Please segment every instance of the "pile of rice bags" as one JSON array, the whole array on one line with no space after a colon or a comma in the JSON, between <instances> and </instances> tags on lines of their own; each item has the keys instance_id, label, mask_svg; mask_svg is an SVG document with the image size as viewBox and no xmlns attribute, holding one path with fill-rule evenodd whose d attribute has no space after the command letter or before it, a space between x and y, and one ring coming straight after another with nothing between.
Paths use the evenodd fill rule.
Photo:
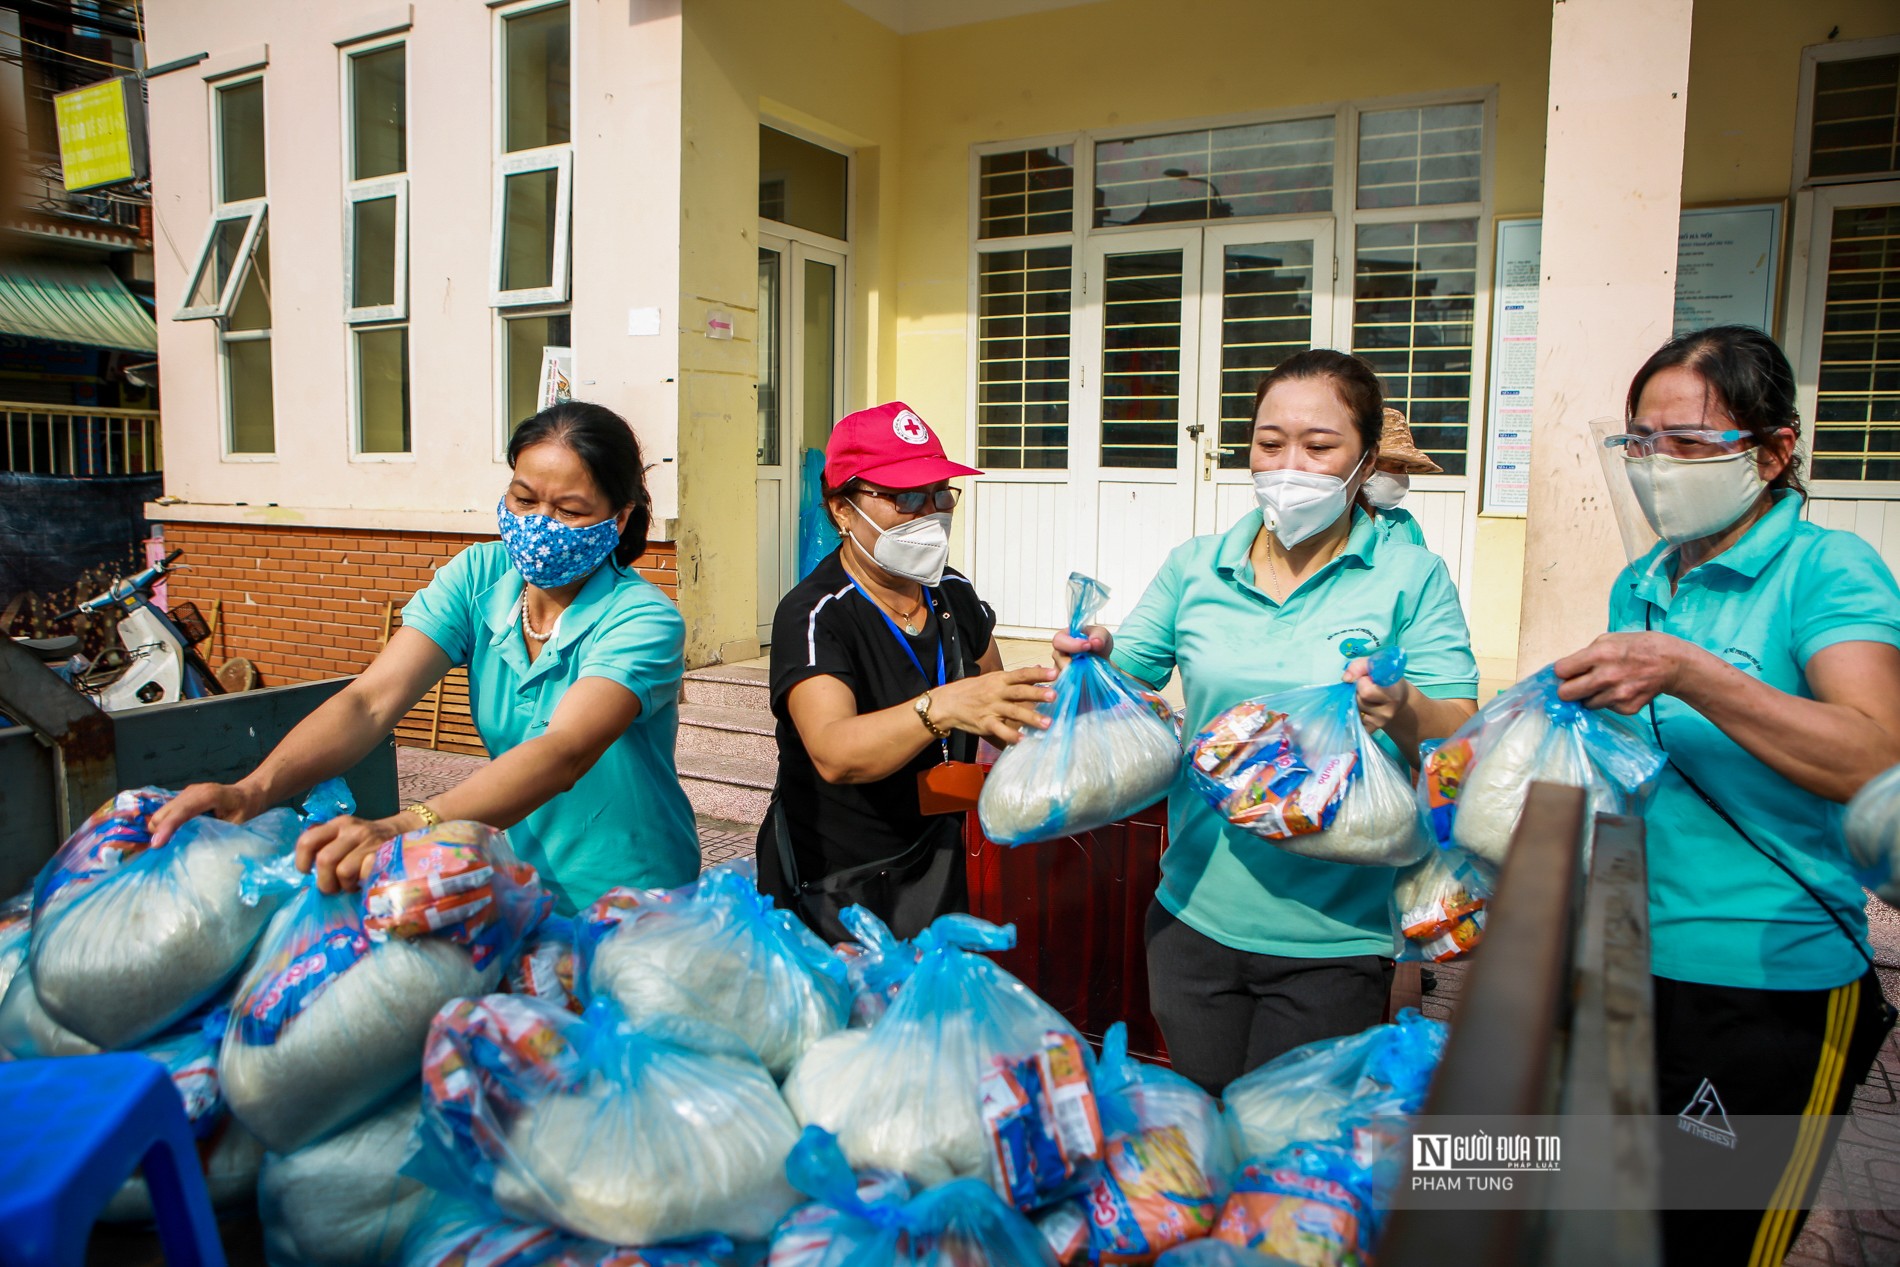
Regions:
<instances>
[{"instance_id":1,"label":"pile of rice bags","mask_svg":"<svg viewBox=\"0 0 1900 1267\"><path fill-rule=\"evenodd\" d=\"M1426 758L1418 787L1420 803L1439 843L1455 845L1492 868L1503 863L1532 782L1539 781L1585 788L1589 813L1634 813L1667 758L1621 719L1559 699L1557 675L1548 666L1488 702Z\"/></svg>"},{"instance_id":2,"label":"pile of rice bags","mask_svg":"<svg viewBox=\"0 0 1900 1267\"><path fill-rule=\"evenodd\" d=\"M1900 902L1900 766L1895 766L1869 781L1847 804L1844 829L1850 855L1861 872L1858 878L1861 884L1889 903Z\"/></svg>"},{"instance_id":3,"label":"pile of rice bags","mask_svg":"<svg viewBox=\"0 0 1900 1267\"><path fill-rule=\"evenodd\" d=\"M238 990L219 1066L226 1096L236 1114L275 1152L291 1152L361 1117L416 1075L432 1016L449 999L491 991L523 934L546 914L549 903L532 869L515 862L501 833L475 823L455 821L386 841L372 859L361 892L325 895L287 859L251 868L239 886L247 900L267 901L294 894L273 920Z\"/></svg>"},{"instance_id":4,"label":"pile of rice bags","mask_svg":"<svg viewBox=\"0 0 1900 1267\"><path fill-rule=\"evenodd\" d=\"M884 1175L865 1185L854 1175L835 1137L821 1129L808 1126L786 1162L792 1182L818 1204L798 1211L774 1238L769 1267L1055 1267L1055 1258L1033 1225L986 1184L970 1179L956 1180L913 1196L899 1177Z\"/></svg>"},{"instance_id":5,"label":"pile of rice bags","mask_svg":"<svg viewBox=\"0 0 1900 1267\"><path fill-rule=\"evenodd\" d=\"M1442 1053L1449 1029L1409 1007L1402 1010L1394 1023L1379 1025L1354 1035L1302 1045L1242 1076L1225 1088L1223 1099L1234 1156L1246 1161L1271 1158L1292 1144L1333 1141L1353 1118L1366 1117L1398 1118L1419 1112Z\"/></svg>"},{"instance_id":6,"label":"pile of rice bags","mask_svg":"<svg viewBox=\"0 0 1900 1267\"><path fill-rule=\"evenodd\" d=\"M258 1208L264 1231L265 1255L272 1267L379 1267L396 1262L408 1233L430 1198L422 1183L398 1173L409 1152L420 1109L419 1091L399 1095L371 1116L320 1141L287 1154L270 1153L257 1180Z\"/></svg>"},{"instance_id":7,"label":"pile of rice bags","mask_svg":"<svg viewBox=\"0 0 1900 1267\"><path fill-rule=\"evenodd\" d=\"M459 1193L501 1217L553 1224L573 1234L619 1245L642 1245L706 1235L761 1241L797 1201L783 1170L798 1130L768 1072L726 1029L672 1017L654 1017L636 1025L609 999L596 999L580 1017L544 1000L513 995L455 1000L436 1016L425 1051L421 1148L408 1171L439 1189Z\"/></svg>"},{"instance_id":8,"label":"pile of rice bags","mask_svg":"<svg viewBox=\"0 0 1900 1267\"><path fill-rule=\"evenodd\" d=\"M1366 731L1358 715L1356 684L1342 682L1276 693L1244 701L1220 714L1188 745L1188 782L1228 821L1290 853L1321 860L1373 866L1405 866L1423 857L1430 845L1406 772ZM1404 652L1386 647L1369 656L1369 676L1382 687L1404 678Z\"/></svg>"},{"instance_id":9,"label":"pile of rice bags","mask_svg":"<svg viewBox=\"0 0 1900 1267\"><path fill-rule=\"evenodd\" d=\"M1458 849L1431 849L1423 860L1402 871L1395 882L1394 899L1399 925L1408 943L1402 958L1444 962L1461 957L1482 941L1487 906L1495 886L1485 868Z\"/></svg>"},{"instance_id":10,"label":"pile of rice bags","mask_svg":"<svg viewBox=\"0 0 1900 1267\"><path fill-rule=\"evenodd\" d=\"M1025 729L1022 739L1005 750L990 770L979 799L978 813L986 837L1003 845L1017 845L1089 831L1130 815L1166 795L1180 767L1180 737L1170 706L1154 692L1142 690L1104 658L1084 653L1073 658L1054 685L1056 698L1038 709L1053 721L1049 729ZM1108 587L1079 574L1070 574L1070 633L1078 639L1108 599Z\"/></svg>"},{"instance_id":11,"label":"pile of rice bags","mask_svg":"<svg viewBox=\"0 0 1900 1267\"><path fill-rule=\"evenodd\" d=\"M759 892L748 865L715 866L693 884L664 894L639 894L618 888L601 899L589 912L586 979L589 998L613 997L632 1020L672 1014L723 1026L743 1041L776 1077L782 1077L814 1042L844 1027L851 1015L852 993L843 962L790 911L778 910Z\"/></svg>"},{"instance_id":12,"label":"pile of rice bags","mask_svg":"<svg viewBox=\"0 0 1900 1267\"><path fill-rule=\"evenodd\" d=\"M550 915L525 938L517 955L506 972L501 988L506 992L541 998L565 1007L578 1014L585 1009L578 993L579 956L574 921L567 917Z\"/></svg>"},{"instance_id":13,"label":"pile of rice bags","mask_svg":"<svg viewBox=\"0 0 1900 1267\"><path fill-rule=\"evenodd\" d=\"M238 887L244 863L288 858L304 824L292 810L276 809L238 826L205 816L185 822L163 848L152 848L148 819L173 793L149 788L121 792L69 838L36 880L30 966L40 1004L55 1021L103 1049L127 1048L150 1038L207 1002L240 968L276 908L273 902L247 904L239 899ZM328 789L348 794L338 782L312 796L318 819L354 808L323 795Z\"/></svg>"},{"instance_id":14,"label":"pile of rice bags","mask_svg":"<svg viewBox=\"0 0 1900 1267\"><path fill-rule=\"evenodd\" d=\"M0 1059L25 1059L92 1054L100 1049L63 1027L43 1010L33 984L29 961L32 897L28 892L0 904Z\"/></svg>"},{"instance_id":15,"label":"pile of rice bags","mask_svg":"<svg viewBox=\"0 0 1900 1267\"><path fill-rule=\"evenodd\" d=\"M229 1011L221 1005L186 1019L139 1050L164 1066L181 1100L197 1144L211 1204L219 1208L249 1203L254 1198L264 1151L261 1142L232 1118L222 1098L216 1072L217 1050L224 1033ZM142 1173L134 1173L107 1204L99 1217L108 1223L151 1220L154 1208Z\"/></svg>"},{"instance_id":16,"label":"pile of rice bags","mask_svg":"<svg viewBox=\"0 0 1900 1267\"><path fill-rule=\"evenodd\" d=\"M1015 932L962 914L938 918L905 951L882 923L859 906L844 912L844 923L873 951L871 984L901 980L896 996L868 1028L843 1030L813 1045L785 1083L785 1098L802 1125L818 1125L835 1134L852 1166L896 1170L924 1188L961 1178L983 1178L1020 1209L1032 1209L1070 1191L1104 1146L1089 1071L1091 1053L1063 1016L979 952L1008 949Z\"/></svg>"}]
</instances>

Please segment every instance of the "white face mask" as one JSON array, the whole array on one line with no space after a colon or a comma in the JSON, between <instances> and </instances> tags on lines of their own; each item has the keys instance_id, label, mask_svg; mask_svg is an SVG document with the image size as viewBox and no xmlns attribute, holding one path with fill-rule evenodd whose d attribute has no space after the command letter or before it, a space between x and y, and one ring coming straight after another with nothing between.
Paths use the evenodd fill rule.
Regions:
<instances>
[{"instance_id":1,"label":"white face mask","mask_svg":"<svg viewBox=\"0 0 1900 1267\"><path fill-rule=\"evenodd\" d=\"M875 562L888 573L930 587L938 586L947 563L951 514L947 512L933 513L889 529L880 528L853 502L848 502L861 519L879 534L870 555ZM863 546L853 534L847 531L846 535L862 550Z\"/></svg>"},{"instance_id":2,"label":"white face mask","mask_svg":"<svg viewBox=\"0 0 1900 1267\"><path fill-rule=\"evenodd\" d=\"M1376 470L1366 480L1361 489L1362 494L1367 502L1376 509L1387 510L1397 507L1409 490L1409 475L1402 473L1392 473Z\"/></svg>"},{"instance_id":3,"label":"white face mask","mask_svg":"<svg viewBox=\"0 0 1900 1267\"><path fill-rule=\"evenodd\" d=\"M1760 474L1756 450L1752 447L1739 453L1715 458L1685 459L1656 454L1626 460L1626 469L1633 493L1644 515L1659 537L1673 545L1712 536L1737 522L1759 498L1767 483Z\"/></svg>"},{"instance_id":4,"label":"white face mask","mask_svg":"<svg viewBox=\"0 0 1900 1267\"><path fill-rule=\"evenodd\" d=\"M1336 476L1303 471L1283 470L1254 472L1253 476L1256 498L1261 508L1265 525L1288 550L1330 527L1349 509L1349 482Z\"/></svg>"}]
</instances>

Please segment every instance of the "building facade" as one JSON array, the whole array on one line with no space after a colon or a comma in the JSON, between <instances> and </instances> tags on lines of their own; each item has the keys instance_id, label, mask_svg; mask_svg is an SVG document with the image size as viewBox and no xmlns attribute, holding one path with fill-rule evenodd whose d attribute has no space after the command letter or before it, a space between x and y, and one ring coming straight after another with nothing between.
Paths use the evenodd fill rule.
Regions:
<instances>
[{"instance_id":1,"label":"building facade","mask_svg":"<svg viewBox=\"0 0 1900 1267\"><path fill-rule=\"evenodd\" d=\"M1735 263L1686 312L1740 310L1749 295L1797 363L1816 482L1813 518L1860 531L1900 565L1900 16L1883 0L1618 3L1606 39L1557 8L1494 0L1435 7L1376 0L1349 15L1245 0L687 0L332 3L169 0L148 11L160 338L167 423L166 537L199 552L198 601L223 594L227 645L281 679L358 669L425 566L492 531L508 429L533 410L545 349L570 349L572 392L625 413L647 451L659 539L642 565L680 601L694 665L754 656L778 597L796 580L809 462L837 415L885 399L905 399L980 468L956 524L958 556L1014 633L1055 626L1070 570L1101 576L1124 612L1174 543L1230 525L1251 503L1243 450L1256 378L1293 350L1332 345L1365 354L1445 475L1416 479L1408 504L1461 585L1486 681L1504 684L1519 670L1527 609L1553 575L1527 522L1594 511L1596 471L1522 468L1528 433L1615 412L1638 355L1668 337L1675 275L1655 279L1617 347L1526 335L1540 274L1515 227L1541 227L1550 255L1614 267L1656 247L1687 277L1687 208L1773 247ZM1659 125L1634 128L1547 198L1547 164L1577 153L1566 123L1598 107L1571 83L1618 87ZM1547 400L1564 373L1590 384L1589 399ZM1563 637L1588 637L1588 611L1560 621ZM1636 57L1673 47L1674 70ZM1550 269L1544 317L1560 309Z\"/></svg>"}]
</instances>

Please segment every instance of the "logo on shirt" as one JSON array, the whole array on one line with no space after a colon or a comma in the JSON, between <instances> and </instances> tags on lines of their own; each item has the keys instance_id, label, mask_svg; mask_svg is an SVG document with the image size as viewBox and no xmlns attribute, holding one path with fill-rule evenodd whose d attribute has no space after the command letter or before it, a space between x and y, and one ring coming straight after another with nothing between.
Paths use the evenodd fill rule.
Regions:
<instances>
[{"instance_id":1,"label":"logo on shirt","mask_svg":"<svg viewBox=\"0 0 1900 1267\"><path fill-rule=\"evenodd\" d=\"M1363 627L1348 627L1326 635L1327 640L1335 644L1342 655L1354 659L1370 655L1382 646L1381 639L1370 629Z\"/></svg>"},{"instance_id":2,"label":"logo on shirt","mask_svg":"<svg viewBox=\"0 0 1900 1267\"><path fill-rule=\"evenodd\" d=\"M1742 648L1732 646L1723 649L1721 655L1729 664L1745 672L1751 673L1759 678L1763 672L1763 665L1757 657Z\"/></svg>"},{"instance_id":3,"label":"logo on shirt","mask_svg":"<svg viewBox=\"0 0 1900 1267\"><path fill-rule=\"evenodd\" d=\"M1736 1147L1736 1136L1717 1093L1710 1080L1704 1077L1691 1100L1678 1115L1678 1129L1731 1150Z\"/></svg>"},{"instance_id":4,"label":"logo on shirt","mask_svg":"<svg viewBox=\"0 0 1900 1267\"><path fill-rule=\"evenodd\" d=\"M895 417L892 424L894 433L899 440L912 445L925 445L929 439L929 432L927 427L919 416L908 408L899 412Z\"/></svg>"}]
</instances>

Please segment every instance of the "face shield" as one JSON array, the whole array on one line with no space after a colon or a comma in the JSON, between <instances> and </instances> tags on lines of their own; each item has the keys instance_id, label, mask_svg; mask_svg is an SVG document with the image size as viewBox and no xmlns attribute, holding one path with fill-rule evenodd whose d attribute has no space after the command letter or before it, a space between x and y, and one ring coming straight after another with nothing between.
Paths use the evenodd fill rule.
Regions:
<instances>
[{"instance_id":1,"label":"face shield","mask_svg":"<svg viewBox=\"0 0 1900 1267\"><path fill-rule=\"evenodd\" d=\"M1760 502L1768 486L1761 472L1761 450L1755 434L1723 416L1709 420L1711 425L1689 426L1640 417L1632 420L1600 419L1590 423L1592 438L1598 449L1619 531L1632 564L1652 550L1659 539L1673 547L1714 537L1730 528Z\"/></svg>"},{"instance_id":2,"label":"face shield","mask_svg":"<svg viewBox=\"0 0 1900 1267\"><path fill-rule=\"evenodd\" d=\"M1633 564L1651 552L1661 540L1641 509L1628 476L1627 457L1623 446L1608 443L1611 438L1629 433L1629 422L1622 415L1594 419L1588 424L1592 446L1599 461L1609 502L1628 561Z\"/></svg>"}]
</instances>

